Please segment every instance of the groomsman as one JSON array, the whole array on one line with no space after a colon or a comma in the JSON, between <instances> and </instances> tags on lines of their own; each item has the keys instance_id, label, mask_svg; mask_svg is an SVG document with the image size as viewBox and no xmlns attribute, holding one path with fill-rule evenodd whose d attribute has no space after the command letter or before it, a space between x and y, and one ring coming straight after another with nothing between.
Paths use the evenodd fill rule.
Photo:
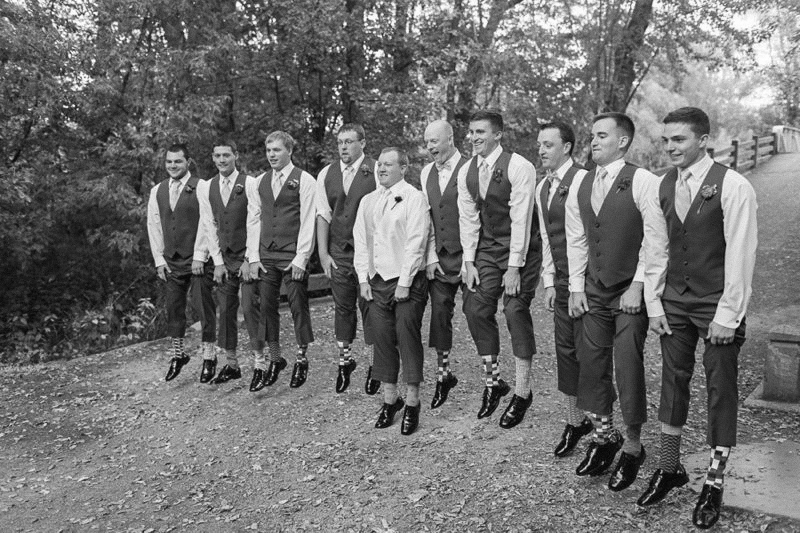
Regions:
<instances>
[{"instance_id":1,"label":"groomsman","mask_svg":"<svg viewBox=\"0 0 800 533\"><path fill-rule=\"evenodd\" d=\"M593 430L593 424L577 406L577 394L579 373L575 339L579 323L570 317L569 310L569 274L565 226L565 202L575 176L583 177L586 173L572 158L576 137L571 126L562 122L551 122L541 126L538 137L539 155L547 177L539 183L536 193L537 210L542 241L543 261L542 281L545 292L545 304L547 309L554 313L554 329L557 364L558 390L564 395L567 405L567 424L554 452L557 457L563 457L571 453L581 438Z\"/></svg>"},{"instance_id":2,"label":"groomsman","mask_svg":"<svg viewBox=\"0 0 800 533\"><path fill-rule=\"evenodd\" d=\"M530 306L538 280L541 263L541 240L534 200L536 175L532 164L520 156L504 150L501 145L504 124L502 114L483 109L471 115L469 132L474 154L469 163L462 166L458 175L458 201L461 245L463 249L466 289L463 306L469 329L483 362L486 384L478 418L488 417L495 411L502 397L508 394L510 387L500 376L498 363L500 346L498 325L495 316L498 298L503 297L504 313L511 338L512 348L516 363L516 379L515 392L500 420L500 427L511 428L520 423L532 401L530 386L531 358L536 351Z\"/></svg>"},{"instance_id":3,"label":"groomsman","mask_svg":"<svg viewBox=\"0 0 800 533\"><path fill-rule=\"evenodd\" d=\"M295 142L290 134L276 130L265 139L266 153L271 169L246 184L248 207L246 256L250 262L251 277L259 280L261 327L259 338L265 340L269 351L270 362L268 368L263 357L257 358L250 390L255 392L275 383L280 373L288 364L281 355L279 302L281 281L285 282L289 304L293 320L297 352L289 387L298 388L306 382L308 370L307 347L314 339L310 319L307 291L308 281L307 264L314 245L314 199L315 185L313 176L293 165L291 158Z\"/></svg>"},{"instance_id":4,"label":"groomsman","mask_svg":"<svg viewBox=\"0 0 800 533\"><path fill-rule=\"evenodd\" d=\"M217 286L217 298L219 305L219 325L218 344L226 353L226 362L215 379L216 361L205 361L200 382L212 381L215 385L242 377L237 354L238 337L237 328L240 287L242 292L242 306L251 346L256 358L263 358L264 342L258 335L260 318L256 298L257 284L251 279L249 264L245 257L247 234L247 197L245 193L248 176L239 172L236 167L238 152L235 142L231 140L221 140L213 146L212 158L219 172L213 179L198 184L198 194L200 210L200 222L214 265L214 280Z\"/></svg>"},{"instance_id":5,"label":"groomsman","mask_svg":"<svg viewBox=\"0 0 800 533\"><path fill-rule=\"evenodd\" d=\"M426 272L431 303L429 346L437 351L437 382L431 405L432 410L445 403L452 388L459 382L450 370L449 359L453 338L452 319L454 314L455 296L461 283L462 257L459 228L457 175L460 169L467 161L455 147L452 127L446 120L437 120L428 125L424 134L425 147L433 160L421 170L421 188L430 206L433 232L435 240L430 250Z\"/></svg>"},{"instance_id":6,"label":"groomsman","mask_svg":"<svg viewBox=\"0 0 800 533\"><path fill-rule=\"evenodd\" d=\"M351 372L356 368L356 363L351 354L352 344L355 340L359 310L362 316L362 323L366 346L372 345L371 333L367 323L368 303L360 297L358 280L353 264L354 245L353 228L358 208L364 196L376 188L375 161L365 155L364 150L366 144L364 128L358 124L345 124L338 130L337 143L340 160L323 168L318 176L316 185L317 239L320 261L326 275L329 279L335 307L334 330L339 356L339 361L335 389L338 394L349 388ZM371 378L372 368L371 364L368 369L365 391L371 395L376 393L381 383Z\"/></svg>"},{"instance_id":7,"label":"groomsman","mask_svg":"<svg viewBox=\"0 0 800 533\"><path fill-rule=\"evenodd\" d=\"M620 491L632 484L646 455L640 437L647 409L643 359L643 351L648 325L646 307L652 316L659 306L652 294L659 274L666 265L666 229L658 204L656 175L625 162L624 158L633 140L635 129L630 117L620 113L603 113L593 118L591 147L595 168L584 176L575 176L565 204L568 265L570 273L570 313L581 322L577 349L579 365L577 408L590 412L595 428L594 437L583 460L576 469L576 475L602 475L613 462L620 447L623 453L608 483L610 490ZM613 404L617 397L612 381L612 370L616 378L623 420L627 426L625 440L612 424ZM645 270L645 257L651 262Z\"/></svg>"},{"instance_id":8,"label":"groomsman","mask_svg":"<svg viewBox=\"0 0 800 533\"><path fill-rule=\"evenodd\" d=\"M698 108L684 107L671 112L664 119L663 143L674 167L662 179L659 190L660 208L669 232L669 262L665 277L655 291L663 304L663 312L650 318L650 328L661 336L662 358L662 385L659 418L661 422L661 456L648 488L637 502L644 507L662 500L671 489L686 484L689 478L679 460L682 429L687 419L690 400L690 384L695 364L695 354L698 338L704 340L703 365L705 370L708 414L707 441L711 448L711 460L699 499L693 513L693 524L705 530L717 522L722 504L724 471L731 449L736 443L738 392L737 385L738 355L745 340L745 315L751 292L757 244L756 195L750 183L740 174L713 161L706 152L710 129L708 115Z\"/></svg>"},{"instance_id":9,"label":"groomsman","mask_svg":"<svg viewBox=\"0 0 800 533\"><path fill-rule=\"evenodd\" d=\"M205 372L206 366L205 361L214 360L214 343L216 339L216 313L212 295L213 281L213 269L208 257L207 246L199 229L200 212L197 191L199 178L192 176L188 169L190 158L188 148L183 144L173 144L166 150L165 165L169 179L164 180L152 188L148 204L148 235L158 277L166 283L167 333L171 338L172 356L169 368L165 378L168 382L176 377L191 358L184 351L187 293L191 291L193 306L200 315L202 328L202 350Z\"/></svg>"},{"instance_id":10,"label":"groomsman","mask_svg":"<svg viewBox=\"0 0 800 533\"><path fill-rule=\"evenodd\" d=\"M355 256L354 263L359 280L362 297L370 302L370 324L375 342L374 377L383 383L384 402L375 425L376 429L388 427L393 423L394 416L405 404L398 394L397 387L399 369L402 364L407 393L400 434L408 435L414 432L418 425L420 409L419 385L423 378L423 364L424 350L421 337L422 319L427 301L427 282L423 264L428 238L430 219L429 209L423 194L404 180L408 167L408 156L398 148L385 148L381 153L378 163L379 188L365 196L358 210L354 231Z\"/></svg>"}]
</instances>

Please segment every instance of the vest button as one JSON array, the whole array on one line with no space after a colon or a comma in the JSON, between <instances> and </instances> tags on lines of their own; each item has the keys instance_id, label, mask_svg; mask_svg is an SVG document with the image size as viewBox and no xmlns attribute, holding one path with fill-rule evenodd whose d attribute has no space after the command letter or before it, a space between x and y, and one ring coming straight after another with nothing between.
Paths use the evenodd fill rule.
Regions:
<instances>
[{"instance_id":1,"label":"vest button","mask_svg":"<svg viewBox=\"0 0 800 533\"><path fill-rule=\"evenodd\" d=\"M601 252L597 251L599 252L596 252L596 256L599 257L601 256Z\"/></svg>"},{"instance_id":2,"label":"vest button","mask_svg":"<svg viewBox=\"0 0 800 533\"><path fill-rule=\"evenodd\" d=\"M683 245L682 248L684 251L688 250L688 247L685 245Z\"/></svg>"},{"instance_id":3,"label":"vest button","mask_svg":"<svg viewBox=\"0 0 800 533\"><path fill-rule=\"evenodd\" d=\"M688 266L689 262L687 261L685 261L683 262L684 266Z\"/></svg>"},{"instance_id":4,"label":"vest button","mask_svg":"<svg viewBox=\"0 0 800 533\"><path fill-rule=\"evenodd\" d=\"M690 279L690 276L686 275L685 277L684 275L684 280L687 281Z\"/></svg>"},{"instance_id":5,"label":"vest button","mask_svg":"<svg viewBox=\"0 0 800 533\"><path fill-rule=\"evenodd\" d=\"M600 227L600 223L598 222L596 222L595 225L596 228L599 228Z\"/></svg>"},{"instance_id":6,"label":"vest button","mask_svg":"<svg viewBox=\"0 0 800 533\"><path fill-rule=\"evenodd\" d=\"M600 243L600 239L596 239L595 243L596 242L598 245Z\"/></svg>"},{"instance_id":7,"label":"vest button","mask_svg":"<svg viewBox=\"0 0 800 533\"><path fill-rule=\"evenodd\" d=\"M683 234L686 235L687 234L687 230L683 230Z\"/></svg>"}]
</instances>

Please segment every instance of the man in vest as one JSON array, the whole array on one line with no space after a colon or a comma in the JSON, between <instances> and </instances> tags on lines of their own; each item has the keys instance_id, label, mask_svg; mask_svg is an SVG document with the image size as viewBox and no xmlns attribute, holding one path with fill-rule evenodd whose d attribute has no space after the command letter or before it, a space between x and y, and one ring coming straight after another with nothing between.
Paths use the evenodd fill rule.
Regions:
<instances>
[{"instance_id":1,"label":"man in vest","mask_svg":"<svg viewBox=\"0 0 800 533\"><path fill-rule=\"evenodd\" d=\"M635 128L629 117L620 113L604 113L594 117L591 144L593 159L597 166L584 176L576 176L568 194L566 205L566 227L570 293L570 314L581 321L577 349L579 367L577 407L590 413L595 428L593 441L575 473L580 476L603 474L613 462L617 452L622 447L621 457L608 483L609 488L615 491L623 490L635 480L646 453L640 441L642 424L646 421L647 406L643 359L643 351L648 325L648 312L652 315L660 306L652 293L666 265L666 228L658 208L656 175L625 162L624 157L633 139ZM626 429L626 439L614 428L612 416L616 394L612 381L612 367L619 387L620 406ZM645 269L644 257L653 262Z\"/></svg>"},{"instance_id":2,"label":"man in vest","mask_svg":"<svg viewBox=\"0 0 800 533\"><path fill-rule=\"evenodd\" d=\"M489 417L496 409L502 396L509 394L510 386L499 375L499 331L495 315L499 298L503 296L504 312L516 363L515 392L500 420L500 426L509 429L520 423L532 401L530 386L531 359L536 350L530 306L538 280L541 263L541 242L534 202L536 173L532 164L517 154L504 151L500 143L503 135L503 118L499 112L484 110L473 113L468 126L474 155L469 162L461 167L458 176L458 199L460 234L464 262L466 291L464 295L463 308L470 332L483 362L486 384L477 418Z\"/></svg>"},{"instance_id":3,"label":"man in vest","mask_svg":"<svg viewBox=\"0 0 800 533\"><path fill-rule=\"evenodd\" d=\"M218 384L242 377L237 355L238 336L237 329L240 286L242 293L242 307L253 351L257 359L264 348L264 342L258 335L260 317L255 298L257 284L251 279L249 264L245 257L247 234L247 197L245 193L248 176L239 172L236 167L238 153L235 142L231 140L221 140L213 146L212 158L220 173L209 181L201 182L198 187L198 196L200 204L200 222L214 265L214 280L217 285L217 296L219 307L219 323L218 344L226 353L226 362L215 379L216 360L205 361L200 381Z\"/></svg>"},{"instance_id":4,"label":"man in vest","mask_svg":"<svg viewBox=\"0 0 800 533\"><path fill-rule=\"evenodd\" d=\"M365 196L359 208L354 228L354 264L360 284L361 296L370 302L370 323L375 344L374 377L383 383L384 401L374 427L383 429L392 425L395 414L405 405L401 426L401 434L409 435L415 431L418 425L420 411L419 386L423 376L424 349L421 337L422 320L427 301L427 283L424 267L424 258L429 235L430 215L424 195L404 180L408 167L408 156L397 147L382 150L378 163L379 188ZM401 363L407 387L405 403L398 394L397 384Z\"/></svg>"},{"instance_id":5,"label":"man in vest","mask_svg":"<svg viewBox=\"0 0 800 533\"><path fill-rule=\"evenodd\" d=\"M311 325L307 293L308 281L307 264L313 249L314 237L314 177L294 166L290 159L296 142L287 132L275 131L266 137L266 153L271 169L246 184L248 206L246 258L250 261L251 277L259 279L261 329L258 337L266 341L270 360L268 368L264 357L257 358L250 390L256 392L274 383L288 362L281 356L279 303L281 282L285 281L287 296L293 320L297 352L289 387L298 388L306 382L308 370L307 347L314 339Z\"/></svg>"},{"instance_id":6,"label":"man in vest","mask_svg":"<svg viewBox=\"0 0 800 533\"><path fill-rule=\"evenodd\" d=\"M539 217L543 256L542 284L545 290L545 304L547 309L554 313L554 331L557 366L558 390L564 395L567 406L567 424L554 452L557 457L564 457L572 452L579 440L593 430L593 424L577 406L578 364L575 339L578 322L569 316L569 275L565 227L565 202L574 178L587 172L574 162L572 155L575 143L575 134L570 126L562 122L551 122L541 126L538 136L539 154L547 177L538 184L536 194L537 210Z\"/></svg>"},{"instance_id":7,"label":"man in vest","mask_svg":"<svg viewBox=\"0 0 800 533\"><path fill-rule=\"evenodd\" d=\"M166 283L167 333L171 338L172 356L166 378L167 382L174 379L191 358L184 351L187 293L191 290L193 306L200 316L202 328L202 352L204 360L214 360L214 343L216 339L216 313L212 295L213 283L213 271L203 235L199 230L200 213L197 192L199 180L188 171L190 157L188 149L184 144L173 144L167 149L165 161L166 170L169 177L151 189L148 205L148 235L158 277Z\"/></svg>"},{"instance_id":8,"label":"man in vest","mask_svg":"<svg viewBox=\"0 0 800 533\"><path fill-rule=\"evenodd\" d=\"M335 307L334 318L334 332L338 348L339 360L335 389L337 393L342 393L349 387L351 375L357 364L351 355L352 345L356 335L359 309L362 316L362 324L366 346L372 345L370 329L367 325L368 303L360 297L358 279L353 266L353 227L360 202L365 195L376 189L375 161L365 155L365 131L360 124L344 124L338 131L337 142L340 161L324 167L318 176L316 185L317 239L320 261L326 275L329 279ZM370 363L364 390L371 395L377 393L380 383L371 378L372 365Z\"/></svg>"},{"instance_id":9,"label":"man in vest","mask_svg":"<svg viewBox=\"0 0 800 533\"><path fill-rule=\"evenodd\" d=\"M745 315L751 292L757 244L757 208L755 192L749 182L738 173L713 161L706 152L710 128L708 116L700 109L688 107L675 110L665 117L663 140L673 167L662 179L659 191L660 207L669 232L669 261L665 282L656 287L656 296L660 296L664 312L650 318L651 329L661 336L662 358L662 385L659 418L661 422L661 456L648 488L638 501L641 506L652 505L662 500L671 489L686 484L689 479L680 461L681 433L687 419L690 400L690 383L695 365L697 339L704 339L703 365L705 370L708 412L707 441L711 448L711 460L699 499L693 513L693 525L706 530L717 522L722 504L724 471L731 449L736 443L738 394L737 385L738 355L745 340Z\"/></svg>"},{"instance_id":10,"label":"man in vest","mask_svg":"<svg viewBox=\"0 0 800 533\"><path fill-rule=\"evenodd\" d=\"M437 120L428 125L424 134L426 148L434 160L421 170L421 188L430 206L433 231L435 241L430 249L426 272L431 303L429 347L436 349L438 366L436 387L431 404L432 410L440 407L447 399L450 391L459 381L450 370L449 358L453 338L452 319L454 314L455 296L461 283L462 253L459 230L458 197L457 177L460 169L467 161L455 147L452 127L446 120Z\"/></svg>"}]
</instances>

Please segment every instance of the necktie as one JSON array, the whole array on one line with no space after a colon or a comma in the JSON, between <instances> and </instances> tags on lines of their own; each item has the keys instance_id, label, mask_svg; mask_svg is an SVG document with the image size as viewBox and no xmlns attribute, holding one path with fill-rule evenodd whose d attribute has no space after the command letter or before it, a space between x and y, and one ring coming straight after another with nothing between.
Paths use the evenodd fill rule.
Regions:
<instances>
[{"instance_id":1,"label":"necktie","mask_svg":"<svg viewBox=\"0 0 800 533\"><path fill-rule=\"evenodd\" d=\"M489 166L484 159L479 166L479 184L480 196L484 199L486 196L490 180Z\"/></svg>"},{"instance_id":2,"label":"necktie","mask_svg":"<svg viewBox=\"0 0 800 533\"><path fill-rule=\"evenodd\" d=\"M231 190L230 185L230 179L231 178L227 177L222 179L222 186L221 193L223 202L226 207L229 200Z\"/></svg>"},{"instance_id":3,"label":"necktie","mask_svg":"<svg viewBox=\"0 0 800 533\"><path fill-rule=\"evenodd\" d=\"M608 173L603 167L598 167L592 189L591 204L596 216L598 214L601 208L607 194L608 188Z\"/></svg>"},{"instance_id":4,"label":"necktie","mask_svg":"<svg viewBox=\"0 0 800 533\"><path fill-rule=\"evenodd\" d=\"M348 165L345 169L343 177L343 187L345 195L347 195L352 184L354 177L355 173L353 167Z\"/></svg>"},{"instance_id":5,"label":"necktie","mask_svg":"<svg viewBox=\"0 0 800 533\"><path fill-rule=\"evenodd\" d=\"M557 175L555 171L548 170L546 174L546 178L549 183L547 204L548 209L559 185L558 181L556 179Z\"/></svg>"},{"instance_id":6,"label":"necktie","mask_svg":"<svg viewBox=\"0 0 800 533\"><path fill-rule=\"evenodd\" d=\"M688 184L688 180L691 175L691 171L682 172L676 184L675 201L675 212L683 223L692 203L692 197L690 188Z\"/></svg>"},{"instance_id":7,"label":"necktie","mask_svg":"<svg viewBox=\"0 0 800 533\"><path fill-rule=\"evenodd\" d=\"M279 171L274 174L272 184L273 198L276 199L280 193L283 184L282 181L283 177L282 176L282 172Z\"/></svg>"},{"instance_id":8,"label":"necktie","mask_svg":"<svg viewBox=\"0 0 800 533\"><path fill-rule=\"evenodd\" d=\"M181 188L181 181L178 179L172 179L170 183L170 208L174 211L180 196Z\"/></svg>"},{"instance_id":9,"label":"necktie","mask_svg":"<svg viewBox=\"0 0 800 533\"><path fill-rule=\"evenodd\" d=\"M391 189L385 189L382 195L378 205L377 213L377 217L378 221L381 219L386 212L388 208L391 195Z\"/></svg>"}]
</instances>

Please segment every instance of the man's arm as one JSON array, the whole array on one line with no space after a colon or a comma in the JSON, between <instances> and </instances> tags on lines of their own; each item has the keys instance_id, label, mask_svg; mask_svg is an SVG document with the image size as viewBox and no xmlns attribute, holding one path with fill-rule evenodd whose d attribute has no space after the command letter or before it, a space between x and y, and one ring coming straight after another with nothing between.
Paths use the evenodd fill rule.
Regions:
<instances>
[{"instance_id":1,"label":"man's arm","mask_svg":"<svg viewBox=\"0 0 800 533\"><path fill-rule=\"evenodd\" d=\"M246 254L251 266L251 277L256 280L259 275L259 270L264 270L261 264L260 251L261 215L261 200L259 192L259 187L264 176L262 173L260 176L246 181L246 193L248 202L246 228L247 226Z\"/></svg>"},{"instance_id":2,"label":"man's arm","mask_svg":"<svg viewBox=\"0 0 800 533\"><path fill-rule=\"evenodd\" d=\"M585 275L588 262L588 241L580 214L578 198L578 192L587 174L576 175L570 188L565 204L565 228L567 243L567 252L569 271L570 303L570 315L576 318L588 311L588 304L585 294Z\"/></svg>"},{"instance_id":3,"label":"man's arm","mask_svg":"<svg viewBox=\"0 0 800 533\"><path fill-rule=\"evenodd\" d=\"M474 263L480 231L480 220L477 206L466 185L466 177L471 163L467 162L460 168L457 178L458 202L460 237L462 249L464 268L464 282L468 290L474 291L476 286L481 283Z\"/></svg>"},{"instance_id":4,"label":"man's arm","mask_svg":"<svg viewBox=\"0 0 800 533\"><path fill-rule=\"evenodd\" d=\"M372 252L368 235L367 220L372 218L372 193L363 198L359 206L357 213L353 231L354 245L354 255L353 264L359 281L361 296L368 300L372 300L371 290L369 284L370 256Z\"/></svg>"},{"instance_id":5,"label":"man's arm","mask_svg":"<svg viewBox=\"0 0 800 533\"><path fill-rule=\"evenodd\" d=\"M302 277L314 247L315 225L315 181L313 177L306 172L302 171L300 181L300 230L299 228L295 257L292 262L293 269L293 278L296 273L297 269L301 270L300 277Z\"/></svg>"},{"instance_id":6,"label":"man's arm","mask_svg":"<svg viewBox=\"0 0 800 533\"><path fill-rule=\"evenodd\" d=\"M406 240L404 250L404 260L400 270L398 285L406 288L411 286L414 278L422 266L429 235L430 217L429 207L424 195L415 190L406 195L405 202L405 212Z\"/></svg>"},{"instance_id":7,"label":"man's arm","mask_svg":"<svg viewBox=\"0 0 800 533\"><path fill-rule=\"evenodd\" d=\"M543 256L541 277L543 286L545 290L545 305L548 310L553 311L554 309L555 291L554 287L555 267L544 217L544 207L541 202L541 192L546 181L542 180L537 187L534 198L535 203L538 207L537 212L539 219L539 224L540 234L542 241L542 256Z\"/></svg>"},{"instance_id":8,"label":"man's arm","mask_svg":"<svg viewBox=\"0 0 800 533\"><path fill-rule=\"evenodd\" d=\"M332 218L332 211L328 199L325 180L326 180L330 165L327 165L319 174L317 178L315 196L316 220L316 238L319 256L321 265L326 276L330 279L332 275L332 269L336 269L337 267L329 252L329 239L330 225Z\"/></svg>"},{"instance_id":9,"label":"man's arm","mask_svg":"<svg viewBox=\"0 0 800 533\"><path fill-rule=\"evenodd\" d=\"M163 256L164 246L163 233L157 199L157 195L158 185L152 188L149 196L147 212L147 225L149 241L152 254L156 268L166 266L166 262Z\"/></svg>"},{"instance_id":10,"label":"man's arm","mask_svg":"<svg viewBox=\"0 0 800 533\"><path fill-rule=\"evenodd\" d=\"M534 199L536 182L536 174L534 166L528 161L517 154L513 154L509 166L509 180L511 184L511 190L509 204L509 213L511 220L511 233L509 247L509 255L508 266L520 268L525 266L525 261L530 241L531 226L533 219L533 214L535 203Z\"/></svg>"},{"instance_id":11,"label":"man's arm","mask_svg":"<svg viewBox=\"0 0 800 533\"><path fill-rule=\"evenodd\" d=\"M664 289L669 258L669 239L666 221L659 199L659 194L662 178L640 168L632 184L635 201L642 214L644 235L640 255L640 264L644 258L642 273L644 288L644 302L649 317L659 317L664 315L661 299Z\"/></svg>"}]
</instances>

